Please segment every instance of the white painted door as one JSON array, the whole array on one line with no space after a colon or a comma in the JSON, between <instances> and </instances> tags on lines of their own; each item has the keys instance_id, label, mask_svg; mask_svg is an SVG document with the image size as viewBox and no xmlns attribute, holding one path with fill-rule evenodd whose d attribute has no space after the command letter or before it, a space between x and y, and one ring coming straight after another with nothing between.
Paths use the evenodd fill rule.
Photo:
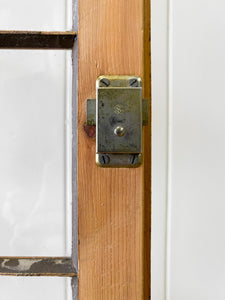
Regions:
<instances>
[{"instance_id":1,"label":"white painted door","mask_svg":"<svg viewBox=\"0 0 225 300\"><path fill-rule=\"evenodd\" d=\"M152 0L152 112L153 127L152 188L152 300L225 300L225 294L225 0Z\"/></svg>"}]
</instances>

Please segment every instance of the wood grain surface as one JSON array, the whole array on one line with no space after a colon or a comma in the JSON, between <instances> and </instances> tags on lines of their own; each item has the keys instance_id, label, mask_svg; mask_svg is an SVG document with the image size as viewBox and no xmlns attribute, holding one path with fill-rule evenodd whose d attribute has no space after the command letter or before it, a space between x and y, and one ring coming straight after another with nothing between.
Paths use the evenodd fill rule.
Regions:
<instances>
[{"instance_id":1,"label":"wood grain surface","mask_svg":"<svg viewBox=\"0 0 225 300\"><path fill-rule=\"evenodd\" d=\"M150 98L150 89L149 28L145 28L149 22L149 12L146 17L145 9L149 9L149 1L145 0L79 0L79 26L78 39L79 43L78 66L78 219L79 227L78 231L79 237L79 300L134 300L149 299L150 268L150 161L145 160L144 164L136 169L101 169L95 165L95 136L92 128L85 126L86 114L86 99L95 97L95 81L99 75L137 75L143 77L145 89L144 97ZM144 130L146 158L150 159L150 129Z\"/></svg>"}]
</instances>

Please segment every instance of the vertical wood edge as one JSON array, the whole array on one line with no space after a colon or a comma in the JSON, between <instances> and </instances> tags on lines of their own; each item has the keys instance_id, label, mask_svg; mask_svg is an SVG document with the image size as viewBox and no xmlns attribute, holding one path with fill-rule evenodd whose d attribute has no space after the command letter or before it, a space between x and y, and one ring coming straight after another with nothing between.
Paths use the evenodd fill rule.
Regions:
<instances>
[{"instance_id":1,"label":"vertical wood edge","mask_svg":"<svg viewBox=\"0 0 225 300\"><path fill-rule=\"evenodd\" d=\"M143 0L144 2L144 41L143 39L144 45L143 44L144 52L144 58L143 62L144 78L143 83L144 89L143 93L145 98L149 99L150 103L149 108L149 124L144 129L144 299L151 299L151 235L151 30L150 19L151 21L150 11L151 7L150 0Z\"/></svg>"}]
</instances>

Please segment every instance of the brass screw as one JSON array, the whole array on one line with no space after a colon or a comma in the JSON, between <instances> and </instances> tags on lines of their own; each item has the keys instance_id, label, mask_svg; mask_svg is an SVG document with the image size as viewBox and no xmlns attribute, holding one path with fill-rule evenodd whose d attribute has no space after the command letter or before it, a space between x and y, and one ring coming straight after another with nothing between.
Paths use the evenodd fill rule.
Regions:
<instances>
[{"instance_id":1,"label":"brass screw","mask_svg":"<svg viewBox=\"0 0 225 300\"><path fill-rule=\"evenodd\" d=\"M110 160L109 156L105 154L100 154L99 157L99 162L103 165L109 164Z\"/></svg>"},{"instance_id":2,"label":"brass screw","mask_svg":"<svg viewBox=\"0 0 225 300\"><path fill-rule=\"evenodd\" d=\"M131 155L130 159L130 163L133 165L137 164L139 160L139 155L137 154L133 154L135 155Z\"/></svg>"},{"instance_id":3,"label":"brass screw","mask_svg":"<svg viewBox=\"0 0 225 300\"><path fill-rule=\"evenodd\" d=\"M104 86L103 87L105 86L108 87L110 85L110 81L106 78L102 78L100 81L100 86Z\"/></svg>"},{"instance_id":4,"label":"brass screw","mask_svg":"<svg viewBox=\"0 0 225 300\"><path fill-rule=\"evenodd\" d=\"M129 80L129 85L132 87L138 87L138 82L136 78L133 78Z\"/></svg>"},{"instance_id":5,"label":"brass screw","mask_svg":"<svg viewBox=\"0 0 225 300\"><path fill-rule=\"evenodd\" d=\"M125 128L121 126L117 126L114 130L114 134L120 137L122 137L125 133L126 132Z\"/></svg>"}]
</instances>

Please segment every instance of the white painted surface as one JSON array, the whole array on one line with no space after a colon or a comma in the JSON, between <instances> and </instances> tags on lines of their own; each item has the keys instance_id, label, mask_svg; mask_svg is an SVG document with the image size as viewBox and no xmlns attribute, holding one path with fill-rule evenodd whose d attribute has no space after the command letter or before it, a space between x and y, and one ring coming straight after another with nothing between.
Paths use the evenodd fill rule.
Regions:
<instances>
[{"instance_id":1,"label":"white painted surface","mask_svg":"<svg viewBox=\"0 0 225 300\"><path fill-rule=\"evenodd\" d=\"M152 40L153 116L153 177L152 244L152 300L205 300L210 299L225 300L225 197L225 55L225 0L210 1L206 0L173 0L169 3L165 0L152 0Z\"/></svg>"},{"instance_id":2,"label":"white painted surface","mask_svg":"<svg viewBox=\"0 0 225 300\"><path fill-rule=\"evenodd\" d=\"M42 299L43 300L72 300L71 289L68 289L67 296L65 293L65 286L69 283L69 279L53 277L11 277L0 277L0 285L1 299L8 300L38 300Z\"/></svg>"},{"instance_id":3,"label":"white painted surface","mask_svg":"<svg viewBox=\"0 0 225 300\"><path fill-rule=\"evenodd\" d=\"M66 90L67 86L65 77L66 57L65 51L12 51L1 50L0 55L0 89L1 93L0 104L0 134L1 138L0 149L0 230L1 240L0 255L7 256L11 255L15 256L68 255L71 245L66 245L66 200L71 202L71 196L67 190L67 179L71 181L71 178L67 178L67 160L65 147L67 127L69 131L70 121L66 111Z\"/></svg>"},{"instance_id":4,"label":"white painted surface","mask_svg":"<svg viewBox=\"0 0 225 300\"><path fill-rule=\"evenodd\" d=\"M168 86L167 65L168 52L167 41L167 0L153 0L151 4L151 17L152 23L151 27L152 53L152 133L152 234L152 240L151 247L152 253L151 266L152 270L151 279L151 284L152 300L165 300L165 282L166 260L165 254L166 240L166 212L167 206L166 204L167 194L167 122L168 93L167 86Z\"/></svg>"},{"instance_id":5,"label":"white painted surface","mask_svg":"<svg viewBox=\"0 0 225 300\"><path fill-rule=\"evenodd\" d=\"M70 30L72 27L72 0L18 0L0 0L0 26L1 30L41 30L46 31L50 30L54 31L61 30Z\"/></svg>"},{"instance_id":6,"label":"white painted surface","mask_svg":"<svg viewBox=\"0 0 225 300\"><path fill-rule=\"evenodd\" d=\"M71 256L71 198L71 136L71 51L47 50L0 50L0 89L1 93L0 102L0 192L0 234L1 238L0 251L0 256ZM62 300L71 299L65 294L70 292L72 288L66 289L67 284L65 279L13 279L7 277L0 279L0 291L2 299L58 299ZM14 288L10 289L13 284Z\"/></svg>"},{"instance_id":7,"label":"white painted surface","mask_svg":"<svg viewBox=\"0 0 225 300\"><path fill-rule=\"evenodd\" d=\"M71 255L71 242L72 234L71 215L72 167L71 122L72 80L71 51L32 50L0 50L0 57L0 155L0 255L11 256L67 256ZM25 0L0 0L0 30L25 30L48 31L71 30L72 26L72 0L41 0L37 1ZM64 300L72 300L70 280L63 278L24 278L0 277L0 289L1 299L8 300L20 299L27 300L45 299Z\"/></svg>"}]
</instances>

